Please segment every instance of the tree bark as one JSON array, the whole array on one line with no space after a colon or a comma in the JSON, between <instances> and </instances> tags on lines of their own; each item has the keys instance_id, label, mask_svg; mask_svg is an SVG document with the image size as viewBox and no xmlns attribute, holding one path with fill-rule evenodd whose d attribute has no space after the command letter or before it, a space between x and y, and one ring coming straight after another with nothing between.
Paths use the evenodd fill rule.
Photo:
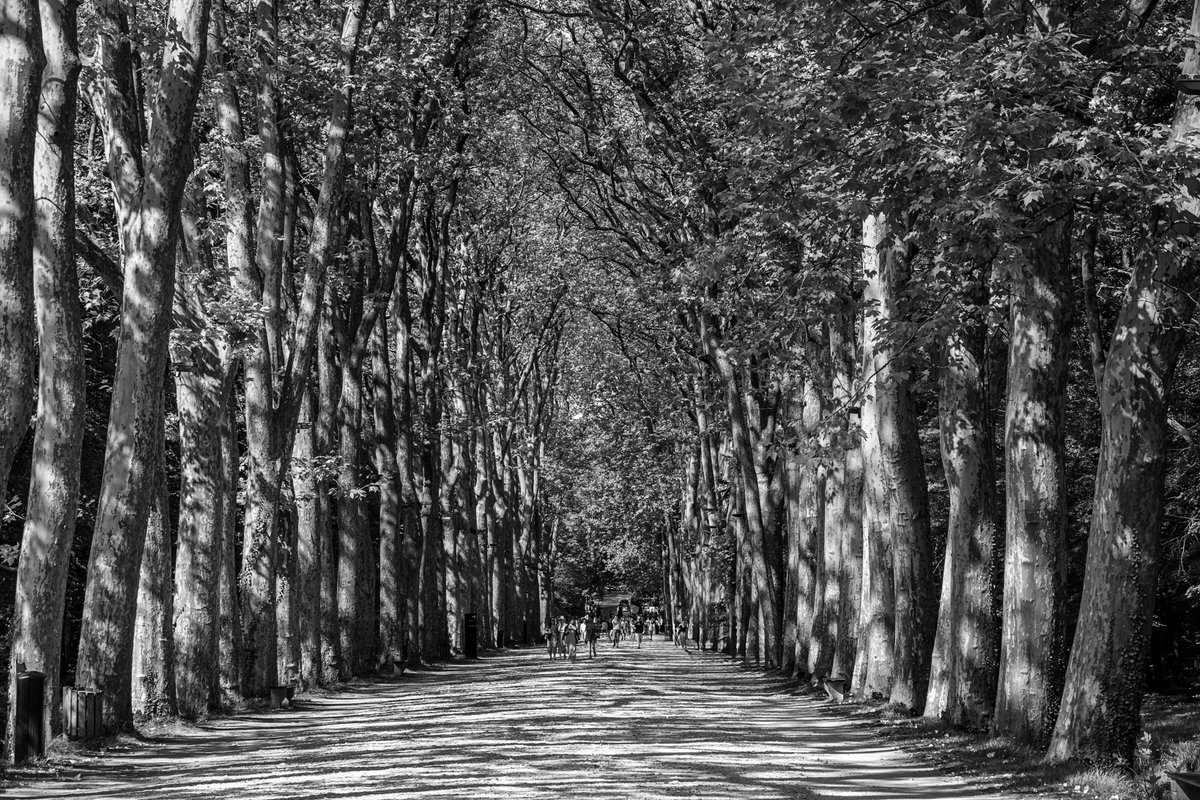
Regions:
<instances>
[{"instance_id":1,"label":"tree bark","mask_svg":"<svg viewBox=\"0 0 1200 800\"><path fill-rule=\"evenodd\" d=\"M189 167L189 136L204 64L209 7L207 0L172 0L169 7L162 66L151 110L152 124L144 162L128 73L129 57L122 10L111 1L97 10L97 74L91 85L92 105L105 132L108 166L115 197L122 244L124 283L121 326L101 490L89 562L77 671L77 686L104 690L104 729L117 732L132 722L130 687L136 586L155 480L153 464L155 442L163 414L163 378L172 307L179 207Z\"/></svg>"},{"instance_id":2,"label":"tree bark","mask_svg":"<svg viewBox=\"0 0 1200 800\"><path fill-rule=\"evenodd\" d=\"M1078 624L1068 666L1062 700L1047 758L1054 761L1080 757L1104 763L1132 763L1141 725L1141 702L1146 683L1147 661L1159 569L1159 548L1166 460L1168 399L1199 282L1195 258L1184 258L1166 242L1151 242L1131 277L1104 364L1100 392L1102 426L1084 585ZM1193 242L1200 227L1200 186L1193 178L1180 187L1181 202L1166 209L1168 224L1163 237ZM1170 136L1173 143L1193 149L1200 122L1200 104L1194 96L1179 94ZM1200 36L1200 1L1193 4L1189 46L1182 72L1187 77L1200 72L1200 54L1194 41Z\"/></svg>"},{"instance_id":3,"label":"tree bark","mask_svg":"<svg viewBox=\"0 0 1200 800\"><path fill-rule=\"evenodd\" d=\"M38 130L39 91L44 65L38 4L29 0L4 0L0 22L0 98L0 175L0 241L0 362L6 366L0 372L0 508L6 504L8 478L15 452L25 434L35 405L35 309L33 280L35 216L34 171L35 134ZM62 55L70 60L71 52Z\"/></svg>"},{"instance_id":4,"label":"tree bark","mask_svg":"<svg viewBox=\"0 0 1200 800\"><path fill-rule=\"evenodd\" d=\"M869 215L864 224L864 302L874 305L873 315L864 322L864 353L870 347L864 379L872 412L870 422L864 414L864 434L875 455L868 468L868 480L874 484L882 525L887 526L891 541L894 617L890 702L920 711L926 695L933 628L927 488L916 421L909 393L910 379L905 361L907 354L891 342L893 328L903 321L902 294L907 281L907 256L897 250L889 220L884 212Z\"/></svg>"},{"instance_id":5,"label":"tree bark","mask_svg":"<svg viewBox=\"0 0 1200 800\"><path fill-rule=\"evenodd\" d=\"M221 520L218 569L219 657L220 684L224 691L240 691L242 647L240 617L237 593L238 559L237 536L237 500L240 466L240 457L237 436L237 405L231 383L236 379L236 363L226 363L226 390L222 401L225 406L220 432L221 504Z\"/></svg>"},{"instance_id":6,"label":"tree bark","mask_svg":"<svg viewBox=\"0 0 1200 800\"><path fill-rule=\"evenodd\" d=\"M166 463L161 419L152 469L155 475L151 507L147 522L138 587L132 668L132 704L134 712L153 717L171 717L177 714L172 625L173 613L173 581L172 558L173 543L166 482Z\"/></svg>"},{"instance_id":7,"label":"tree bark","mask_svg":"<svg viewBox=\"0 0 1200 800\"><path fill-rule=\"evenodd\" d=\"M748 550L753 577L758 593L757 603L761 606L766 625L762 633L767 668L776 668L780 662L780 645L782 638L781 589L774 566L778 561L778 554L772 546L776 544L774 535L766 529L763 504L759 491L759 476L754 463L754 454L735 368L728 354L720 344L711 321L705 321L702 333L709 360L724 385L731 428L734 453L741 471L742 491L744 498Z\"/></svg>"},{"instance_id":8,"label":"tree bark","mask_svg":"<svg viewBox=\"0 0 1200 800\"><path fill-rule=\"evenodd\" d=\"M974 303L964 309L947 342L940 389L940 436L942 460L949 494L948 524L940 605L924 716L942 720L954 726L982 729L990 723L996 687L1000 601L1000 533L995 514L995 473L986 354L986 291L979 291ZM980 287L986 276L978 273L970 278Z\"/></svg>"},{"instance_id":9,"label":"tree bark","mask_svg":"<svg viewBox=\"0 0 1200 800\"><path fill-rule=\"evenodd\" d=\"M334 516L333 502L330 495L334 480L323 471L318 477L316 502L317 536L319 544L320 576L319 626L321 639L320 662L320 682L328 682L337 679L342 658L338 629L337 572L337 549L333 526ZM318 375L313 444L317 457L323 460L334 458L337 448L337 412L341 389L341 372L337 362L337 352L330 309L327 305L318 337L317 371Z\"/></svg>"},{"instance_id":10,"label":"tree bark","mask_svg":"<svg viewBox=\"0 0 1200 800\"><path fill-rule=\"evenodd\" d=\"M338 626L341 656L339 676L344 681L357 674L364 674L373 666L375 630L363 596L363 585L367 579L366 571L374 561L368 552L371 540L367 525L364 490L360 485L361 460L362 392L362 350L347 340L345 335L341 347L341 395L339 403L339 465L337 477L338 569Z\"/></svg>"},{"instance_id":11,"label":"tree bark","mask_svg":"<svg viewBox=\"0 0 1200 800\"><path fill-rule=\"evenodd\" d=\"M211 258L201 256L204 249L194 213L203 210L201 194L195 207L184 214L181 264L175 302L176 330L172 338L171 357L174 364L180 447L180 499L178 523L178 547L175 555L174 624L175 681L180 715L195 720L219 704L219 592L224 484L221 432L227 410L225 383L231 357L204 311L210 298L202 288L211 278Z\"/></svg>"},{"instance_id":12,"label":"tree bark","mask_svg":"<svg viewBox=\"0 0 1200 800\"><path fill-rule=\"evenodd\" d=\"M852 303L844 299L841 308L828 328L833 379L832 394L840 420L838 432L847 438L844 453L829 472L827 483L833 483L838 492L826 492L831 501L826 504L826 525L835 524L842 529L839 579L841 584L838 629L839 633L831 675L849 680L855 671L863 577L863 463L859 432L861 420L859 408L854 406L855 343L853 334Z\"/></svg>"},{"instance_id":13,"label":"tree bark","mask_svg":"<svg viewBox=\"0 0 1200 800\"><path fill-rule=\"evenodd\" d=\"M1054 722L1063 677L1065 620L1064 591L1066 502L1065 491L1065 401L1072 306L1069 261L1071 218L1067 211L1024 246L1023 263L1018 266L1011 292L1005 440L1006 494L1006 537L1000 664L993 730L1026 743L1045 743Z\"/></svg>"},{"instance_id":14,"label":"tree bark","mask_svg":"<svg viewBox=\"0 0 1200 800\"><path fill-rule=\"evenodd\" d=\"M74 130L80 65L74 5L40 3L40 23L47 61L41 77L41 98L33 173L34 221L32 285L39 345L37 406L26 517L17 571L12 633L12 665L22 663L45 674L43 730L46 742L61 730L61 645L67 575L79 500L79 474L85 417L86 372L75 251ZM0 285L7 286L11 277L5 271L22 263L13 253L0 250ZM6 476L11 457L5 445L0 447L0 475ZM10 697L15 697L16 669L10 668ZM14 730L15 704L10 704L8 731ZM5 496L6 480L0 476L0 503ZM9 387L3 386L5 397L10 400ZM7 426L7 410L0 413Z\"/></svg>"}]
</instances>

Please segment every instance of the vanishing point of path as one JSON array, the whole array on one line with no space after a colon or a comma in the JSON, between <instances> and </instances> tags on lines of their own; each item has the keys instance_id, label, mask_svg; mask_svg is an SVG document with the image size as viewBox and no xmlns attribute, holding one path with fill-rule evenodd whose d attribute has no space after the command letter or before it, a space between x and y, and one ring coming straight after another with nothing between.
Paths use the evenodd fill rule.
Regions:
<instances>
[{"instance_id":1,"label":"vanishing point of path","mask_svg":"<svg viewBox=\"0 0 1200 800\"><path fill-rule=\"evenodd\" d=\"M658 639L639 650L624 642L616 651L604 644L596 661L550 662L542 649L493 654L475 663L459 662L390 683L360 687L302 703L297 709L220 719L182 735L160 738L133 752L113 754L64 771L75 781L32 780L2 787L0 796L28 798L430 798L735 798L741 800L842 797L900 800L983 800L994 795L917 762L848 721L823 714L814 700L794 695L781 681L760 676L719 657L685 653Z\"/></svg>"}]
</instances>

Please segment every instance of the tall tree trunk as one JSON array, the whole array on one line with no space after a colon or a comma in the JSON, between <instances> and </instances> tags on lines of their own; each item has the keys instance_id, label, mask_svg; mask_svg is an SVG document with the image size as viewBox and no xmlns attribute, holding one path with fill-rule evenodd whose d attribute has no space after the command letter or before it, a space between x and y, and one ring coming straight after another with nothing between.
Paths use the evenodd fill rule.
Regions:
<instances>
[{"instance_id":1,"label":"tall tree trunk","mask_svg":"<svg viewBox=\"0 0 1200 800\"><path fill-rule=\"evenodd\" d=\"M172 564L173 538L168 503L165 450L160 420L159 438L152 468L155 476L150 513L148 517L138 586L132 669L132 705L135 713L158 717L174 716L177 712L174 672L174 652L172 628L174 586Z\"/></svg>"},{"instance_id":2,"label":"tall tree trunk","mask_svg":"<svg viewBox=\"0 0 1200 800\"><path fill-rule=\"evenodd\" d=\"M857 441L857 433L861 426L860 409L851 405L855 396L853 376L856 372L856 365L852 303L843 299L842 307L828 328L832 366L832 395L842 419L841 432L855 434L838 463L831 469L827 481L836 484L837 495L827 492L827 497L836 497L832 504L827 503L827 524L837 523L841 528L839 634L831 675L849 679L854 673L858 643L863 577L863 458L861 445Z\"/></svg>"},{"instance_id":3,"label":"tall tree trunk","mask_svg":"<svg viewBox=\"0 0 1200 800\"><path fill-rule=\"evenodd\" d=\"M337 511L338 533L338 625L341 654L339 677L345 681L373 665L375 629L365 630L371 618L362 597L362 585L366 580L366 566L372 562L365 550L369 549L371 539L367 526L367 517L360 480L361 462L362 388L361 351L344 341L342 350L341 396L339 406L339 455Z\"/></svg>"},{"instance_id":4,"label":"tall tree trunk","mask_svg":"<svg viewBox=\"0 0 1200 800\"><path fill-rule=\"evenodd\" d=\"M408 275L403 269L397 283L393 305L393 315L396 325L396 334L393 395L396 421L396 458L399 482L403 531L400 559L403 587L403 650L408 664L418 666L420 661L419 598L419 574L421 554L423 547L419 513L420 503L415 484L415 456L413 429L413 384L411 342L412 319L408 303Z\"/></svg>"},{"instance_id":5,"label":"tall tree trunk","mask_svg":"<svg viewBox=\"0 0 1200 800\"><path fill-rule=\"evenodd\" d=\"M781 607L781 586L778 581L776 568L779 558L775 533L767 530L763 502L759 492L759 476L754 463L754 452L740 390L737 372L728 354L720 344L712 320L705 320L702 333L708 358L724 385L731 428L733 449L741 473L742 493L744 497L748 552L754 581L758 591L757 604L761 606L766 626L762 633L767 668L775 668L779 665L782 627Z\"/></svg>"},{"instance_id":6,"label":"tall tree trunk","mask_svg":"<svg viewBox=\"0 0 1200 800\"><path fill-rule=\"evenodd\" d=\"M373 330L370 345L371 351L373 407L375 422L374 462L379 478L379 610L378 653L388 667L392 659L403 659L403 621L405 593L401 555L404 533L400 481L396 453L396 430L388 337L388 317L380 314Z\"/></svg>"},{"instance_id":7,"label":"tall tree trunk","mask_svg":"<svg viewBox=\"0 0 1200 800\"><path fill-rule=\"evenodd\" d=\"M280 337L282 236L285 214L285 180L282 144L278 129L278 3L274 0L255 3L258 138L262 149L259 201L254 229L252 257L243 257L236 266L235 282L244 299L258 308L262 319L243 358L247 462L247 474L241 586L242 592L243 690L252 695L261 695L278 682L279 638L277 599L279 595L281 480L275 413L275 384L282 362ZM226 148L226 184L244 180L230 147ZM238 185L233 193L234 207L246 218L250 213L246 187ZM236 96L223 99L222 114L232 118ZM232 123L222 120L222 125L232 131ZM236 95L231 85L224 93Z\"/></svg>"},{"instance_id":8,"label":"tall tree trunk","mask_svg":"<svg viewBox=\"0 0 1200 800\"><path fill-rule=\"evenodd\" d=\"M1000 601L1000 533L995 514L995 478L992 427L988 401L989 389L986 365L986 292L980 291L976 302L964 310L949 338L941 372L940 409L941 454L949 495L949 512L941 598L924 716L962 727L982 729L990 722L996 687ZM979 287L986 277L981 273L972 277Z\"/></svg>"},{"instance_id":9,"label":"tall tree trunk","mask_svg":"<svg viewBox=\"0 0 1200 800\"><path fill-rule=\"evenodd\" d=\"M867 466L867 475L877 500L878 523L888 528L893 582L893 629L891 702L919 710L925 699L933 631L927 487L914 412L908 390L910 379L904 363L906 355L889 343L892 327L902 322L901 296L907 281L907 256L897 251L889 220L884 213L869 214L863 225L865 302L874 305L874 316L864 322L864 365L870 415L864 415L864 436L874 454Z\"/></svg>"},{"instance_id":10,"label":"tall tree trunk","mask_svg":"<svg viewBox=\"0 0 1200 800\"><path fill-rule=\"evenodd\" d=\"M4 0L0 20L0 98L0 173L0 239L0 362L5 366L0 372L0 507L6 503L8 478L15 452L25 434L35 403L35 309L33 279L35 218L34 169L35 135L38 131L39 87L42 81L44 64L38 4L29 0ZM62 55L69 60L74 51L67 51Z\"/></svg>"},{"instance_id":11,"label":"tall tree trunk","mask_svg":"<svg viewBox=\"0 0 1200 800\"><path fill-rule=\"evenodd\" d=\"M1071 217L1067 210L1028 243L1011 290L1005 450L1006 480L1006 537L1000 664L993 730L1028 744L1045 742L1054 723L1064 669L1065 604L1064 589L1066 504L1065 489L1065 405L1071 317L1074 300L1071 294L1069 261Z\"/></svg>"},{"instance_id":12,"label":"tall tree trunk","mask_svg":"<svg viewBox=\"0 0 1200 800\"><path fill-rule=\"evenodd\" d=\"M93 106L104 130L122 245L124 283L122 318L98 510L89 561L77 671L77 685L104 690L104 728L110 732L126 728L132 719L130 687L137 579L155 481L152 462L163 414L163 381L171 319L180 202L189 168L189 138L204 62L209 8L207 0L170 0L160 76L151 108L152 126L143 164L137 113L129 77L129 53L122 9L112 3L97 12L97 73L90 85Z\"/></svg>"},{"instance_id":13,"label":"tall tree trunk","mask_svg":"<svg viewBox=\"0 0 1200 800\"><path fill-rule=\"evenodd\" d=\"M43 731L46 742L61 730L61 644L68 568L78 508L80 463L85 417L86 372L74 240L74 140L79 59L74 5L40 3L40 22L47 60L41 78L41 101L35 150L32 192L36 228L33 241L33 292L39 345L37 407L31 463L29 496L17 572L12 631L11 665L22 663L45 674ZM7 271L24 263L7 249L0 251L0 285L7 286L12 277ZM0 504L5 496L11 450L0 444ZM16 669L10 668L10 698L15 698ZM15 704L10 704L8 731L14 730ZM4 385L5 401L19 399ZM6 379L19 378L20 369L5 373ZM8 332L0 332L0 342L7 341ZM0 315L11 320L6 305ZM0 345L6 365L8 352ZM0 416L9 425L6 409ZM0 35L6 40L11 32L4 30ZM36 46L30 57L37 59Z\"/></svg>"},{"instance_id":14,"label":"tall tree trunk","mask_svg":"<svg viewBox=\"0 0 1200 800\"><path fill-rule=\"evenodd\" d=\"M1051 761L1079 757L1102 762L1132 763L1141 725L1141 700L1146 684L1147 659L1155 602L1166 459L1168 399L1199 282L1195 257L1182 257L1171 242L1151 242L1131 277L1105 361L1100 389L1102 431L1080 614L1066 676L1063 696L1048 754ZM1200 229L1200 186L1191 178L1180 188L1178 205L1167 207L1165 237L1191 243ZM1195 149L1194 139L1200 128L1200 102L1193 96L1179 94L1170 136L1173 143ZM1185 77L1200 73L1200 2L1194 2L1189 33L1191 40L1182 69Z\"/></svg>"},{"instance_id":15,"label":"tall tree trunk","mask_svg":"<svg viewBox=\"0 0 1200 800\"><path fill-rule=\"evenodd\" d=\"M214 112L223 141L222 149L225 196L224 221L226 262L235 289L247 292L253 284L247 281L254 262L249 163L244 144L244 131L239 95L225 46L228 35L225 3L221 0L213 8L209 47L215 85ZM217 463L221 473L220 487L221 524L217 570L220 682L244 692L241 620L237 592L236 499L241 469L237 449L233 384L237 371L231 350L223 354L224 392L229 398L221 412L224 419L217 438ZM181 712L186 715L199 714L199 685L181 676L179 682ZM179 650L181 670L193 670L190 664L202 665L205 655L201 650L205 637L200 633L188 635L195 650L185 657L183 647ZM187 385L187 405L198 415L205 415L204 403L212 404L212 397L204 387ZM191 624L203 627L204 599L198 596L183 612L197 617ZM203 575L203 557L198 550L195 569ZM193 580L192 570L186 567L181 574L183 580ZM181 540L187 535L181 519ZM255 302L253 297L245 297L246 302Z\"/></svg>"},{"instance_id":16,"label":"tall tree trunk","mask_svg":"<svg viewBox=\"0 0 1200 800\"><path fill-rule=\"evenodd\" d=\"M296 574L298 607L297 613L300 656L297 665L299 679L306 685L317 685L322 681L321 658L321 585L322 565L321 540L323 524L319 468L315 460L316 392L312 385L305 395L293 448L292 465L292 478L296 509Z\"/></svg>"},{"instance_id":17,"label":"tall tree trunk","mask_svg":"<svg viewBox=\"0 0 1200 800\"><path fill-rule=\"evenodd\" d=\"M815 487L807 480L810 467L798 451L789 447L787 454L787 492L786 515L788 550L788 580L785 610L784 651L783 669L786 674L797 676L808 670L817 575L814 558L816 543L813 539L814 529L807 524L807 508L811 502L806 493Z\"/></svg>"},{"instance_id":18,"label":"tall tree trunk","mask_svg":"<svg viewBox=\"0 0 1200 800\"><path fill-rule=\"evenodd\" d=\"M202 205L184 214L181 264L175 302L176 332L172 339L171 356L175 372L180 451L180 497L175 565L174 630L175 680L180 715L190 718L200 718L219 703L219 602L217 598L221 552L221 526L223 522L223 479L221 429L227 409L224 387L229 358L204 312L207 298L201 287L211 278L211 262L200 239L195 212L204 210Z\"/></svg>"},{"instance_id":19,"label":"tall tree trunk","mask_svg":"<svg viewBox=\"0 0 1200 800\"><path fill-rule=\"evenodd\" d=\"M802 473L803 513L812 571L816 574L810 589L809 618L810 645L805 668L812 678L832 677L837 644L844 631L840 627L841 594L842 538L847 532L843 524L844 502L842 480L844 473L812 461ZM805 380L804 411L804 425L809 437L816 437L825 412L820 386L810 377ZM828 445L828 435L820 434L823 445Z\"/></svg>"},{"instance_id":20,"label":"tall tree trunk","mask_svg":"<svg viewBox=\"0 0 1200 800\"><path fill-rule=\"evenodd\" d=\"M330 493L334 480L324 472L318 477L316 503L317 530L320 570L319 576L320 682L329 682L337 679L343 658L340 644L337 587L338 552L334 526L334 509ZM317 342L317 393L315 412L313 445L317 456L322 459L333 459L337 450L337 416L341 387L341 372L337 362L337 350L333 328L331 309L327 306L323 314Z\"/></svg>"},{"instance_id":21,"label":"tall tree trunk","mask_svg":"<svg viewBox=\"0 0 1200 800\"><path fill-rule=\"evenodd\" d=\"M220 432L220 446L222 489L218 576L219 643L219 666L221 687L227 691L240 691L242 649L240 615L237 593L238 562L237 529L237 497L240 478L240 457L237 435L237 402L231 385L236 379L236 363L226 363L226 387L222 401L225 406Z\"/></svg>"}]
</instances>

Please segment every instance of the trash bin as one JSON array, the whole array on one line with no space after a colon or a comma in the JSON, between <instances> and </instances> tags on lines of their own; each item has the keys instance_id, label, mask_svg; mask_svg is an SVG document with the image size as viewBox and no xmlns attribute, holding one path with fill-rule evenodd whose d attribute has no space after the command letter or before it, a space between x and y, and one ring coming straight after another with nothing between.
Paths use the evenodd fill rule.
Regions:
<instances>
[{"instance_id":1,"label":"trash bin","mask_svg":"<svg viewBox=\"0 0 1200 800\"><path fill-rule=\"evenodd\" d=\"M14 741L14 762L19 763L44 756L43 720L45 675L36 671L24 671L17 676Z\"/></svg>"},{"instance_id":2,"label":"trash bin","mask_svg":"<svg viewBox=\"0 0 1200 800\"><path fill-rule=\"evenodd\" d=\"M92 740L100 737L103 710L102 699L102 692L94 690L83 690L72 687L62 687L62 709L64 730L68 738L80 740Z\"/></svg>"},{"instance_id":3,"label":"trash bin","mask_svg":"<svg viewBox=\"0 0 1200 800\"><path fill-rule=\"evenodd\" d=\"M464 617L464 654L467 659L474 659L478 658L478 638L477 615L473 613L467 613Z\"/></svg>"}]
</instances>

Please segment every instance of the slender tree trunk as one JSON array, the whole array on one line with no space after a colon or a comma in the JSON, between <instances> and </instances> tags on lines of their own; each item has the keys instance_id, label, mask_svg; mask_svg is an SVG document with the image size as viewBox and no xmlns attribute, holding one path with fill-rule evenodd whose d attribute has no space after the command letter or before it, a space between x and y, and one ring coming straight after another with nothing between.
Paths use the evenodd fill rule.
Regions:
<instances>
[{"instance_id":1,"label":"slender tree trunk","mask_svg":"<svg viewBox=\"0 0 1200 800\"><path fill-rule=\"evenodd\" d=\"M74 134L79 61L74 5L40 3L40 19L46 59L42 82L32 190L36 228L33 241L33 290L39 346L37 405L28 503L16 580L16 596L13 615L9 698L15 698L16 663L45 673L43 730L46 742L61 730L61 646L67 576L79 498L79 473L85 416L86 372L74 243ZM0 293L4 295L13 276L6 271L24 263L7 249L0 251ZM0 503L4 497L11 450L0 444ZM7 331L0 333L0 353L6 354ZM14 705L10 704L8 731L14 730ZM5 385L5 401L16 399ZM0 412L5 426L9 425L6 408ZM6 42L11 32L0 28L0 35ZM0 315L11 320L6 303ZM9 189L0 185L0 199ZM10 380L19 369L5 375Z\"/></svg>"},{"instance_id":2,"label":"slender tree trunk","mask_svg":"<svg viewBox=\"0 0 1200 800\"><path fill-rule=\"evenodd\" d=\"M1006 467L1006 542L1000 664L993 730L1027 743L1045 743L1054 723L1064 669L1065 604L1064 589L1066 508L1065 485L1065 403L1072 306L1069 261L1071 218L1069 213L1051 223L1030 244L1011 291L1005 451Z\"/></svg>"},{"instance_id":3,"label":"slender tree trunk","mask_svg":"<svg viewBox=\"0 0 1200 800\"><path fill-rule=\"evenodd\" d=\"M827 497L836 498L826 507L827 523L834 519L841 528L839 635L831 675L849 679L855 672L863 578L863 459L861 446L852 439L838 464L830 470L829 480L835 483L839 491L837 496L827 492ZM860 409L851 406L855 395L853 385L857 362L853 334L852 303L844 300L842 309L828 329L833 373L832 394L840 414L844 414L841 431L857 434L860 427Z\"/></svg>"},{"instance_id":4,"label":"slender tree trunk","mask_svg":"<svg viewBox=\"0 0 1200 800\"><path fill-rule=\"evenodd\" d=\"M160 426L159 439L153 466L155 482L147 525L138 586L132 669L132 702L134 712L155 717L175 716L177 712L172 624L173 614L173 579L172 560L173 540L167 493L163 433Z\"/></svg>"},{"instance_id":5,"label":"slender tree trunk","mask_svg":"<svg viewBox=\"0 0 1200 800\"><path fill-rule=\"evenodd\" d=\"M925 699L933 631L929 538L929 514L926 483L917 429L908 389L910 379L903 361L907 355L889 344L888 333L902 320L901 295L907 280L906 256L896 251L887 215L880 213L867 216L863 229L865 301L874 305L874 317L864 323L864 361L869 413L864 415L864 438L873 453L866 465L867 479L874 494L879 525L886 526L890 542L892 580L893 634L890 701L919 710ZM871 553L872 569L880 574L887 569L881 549ZM881 692L884 679L867 688ZM886 581L878 588L886 595Z\"/></svg>"},{"instance_id":6,"label":"slender tree trunk","mask_svg":"<svg viewBox=\"0 0 1200 800\"><path fill-rule=\"evenodd\" d=\"M986 295L981 292L980 302L966 309L950 336L941 373L940 410L940 435L942 458L949 495L948 524L941 599L924 716L962 727L985 728L990 721L996 688L1000 600L1000 534L995 515L995 475L986 365ZM985 276L975 275L977 285Z\"/></svg>"},{"instance_id":7,"label":"slender tree trunk","mask_svg":"<svg viewBox=\"0 0 1200 800\"><path fill-rule=\"evenodd\" d=\"M334 529L335 514L330 494L333 484L332 478L323 473L317 479L316 515L320 570L319 577L319 624L321 638L320 663L320 682L329 682L337 679L343 658L339 634L339 611L337 591L338 559L337 539ZM317 395L314 426L314 447L317 456L323 459L333 458L337 450L337 413L341 391L341 371L337 362L337 350L330 310L328 306L322 317L317 346Z\"/></svg>"},{"instance_id":8,"label":"slender tree trunk","mask_svg":"<svg viewBox=\"0 0 1200 800\"><path fill-rule=\"evenodd\" d=\"M0 305L0 383L0 506L5 505L9 473L15 453L28 427L35 404L35 309L33 281L35 220L34 167L35 135L38 131L39 87L42 81L44 64L38 4L29 0L4 0L0 20L0 97L5 98L0 107L0 209ZM63 70L74 51L65 51L56 68Z\"/></svg>"},{"instance_id":9,"label":"slender tree trunk","mask_svg":"<svg viewBox=\"0 0 1200 800\"><path fill-rule=\"evenodd\" d=\"M403 586L403 646L407 664L419 666L421 649L420 644L419 616L420 560L423 549L422 534L419 513L420 504L415 484L415 460L413 429L413 384L411 342L412 319L408 303L408 275L403 269L394 294L393 311L397 331L395 349L394 379L395 385L393 394L396 419L396 457L399 479L403 535L400 557Z\"/></svg>"},{"instance_id":10,"label":"slender tree trunk","mask_svg":"<svg viewBox=\"0 0 1200 800\"><path fill-rule=\"evenodd\" d=\"M363 492L360 486L362 405L361 354L356 347L344 346L342 350L341 395L339 407L339 455L337 511L338 533L338 625L341 654L339 677L344 681L356 674L364 674L364 666L373 663L375 630L364 630L370 616L363 602L362 585L366 578L364 565L372 562L363 556L370 543Z\"/></svg>"},{"instance_id":11,"label":"slender tree trunk","mask_svg":"<svg viewBox=\"0 0 1200 800\"><path fill-rule=\"evenodd\" d=\"M179 426L180 460L180 499L175 567L173 643L175 658L175 680L180 715L193 719L203 716L219 703L218 586L220 571L223 479L221 430L226 409L224 401L224 372L228 360L214 336L204 310L207 298L201 288L210 277L211 259L205 257L193 207L185 214L178 287L175 300L176 333L170 351L176 374L176 403Z\"/></svg>"},{"instance_id":12,"label":"slender tree trunk","mask_svg":"<svg viewBox=\"0 0 1200 800\"><path fill-rule=\"evenodd\" d=\"M404 536L400 482L396 453L396 431L388 339L388 318L380 314L373 332L370 344L371 350L373 409L375 424L374 460L379 479L379 652L385 666L390 666L392 659L403 659L403 621L405 593L401 555Z\"/></svg>"},{"instance_id":13,"label":"slender tree trunk","mask_svg":"<svg viewBox=\"0 0 1200 800\"><path fill-rule=\"evenodd\" d=\"M846 532L842 522L844 499L841 494L843 473L813 462L802 472L803 506L804 524L809 547L809 555L816 578L812 583L809 613L810 646L805 667L812 678L831 677L838 641L843 632L840 627L842 539ZM825 414L820 388L811 377L805 380L804 425L812 437Z\"/></svg>"},{"instance_id":14,"label":"slender tree trunk","mask_svg":"<svg viewBox=\"0 0 1200 800\"><path fill-rule=\"evenodd\" d=\"M298 423L298 429L293 446L292 478L296 509L296 574L298 607L297 612L300 657L296 667L303 684L318 685L322 680L321 659L321 536L324 523L320 499L321 485L315 460L316 394L315 387L306 392Z\"/></svg>"},{"instance_id":15,"label":"slender tree trunk","mask_svg":"<svg viewBox=\"0 0 1200 800\"><path fill-rule=\"evenodd\" d=\"M279 636L277 601L279 594L281 479L275 416L276 381L282 361L280 349L281 300L280 285L285 186L284 164L278 126L278 4L273 0L255 3L258 138L262 150L259 201L254 227L254 246L251 252L247 241L235 277L240 294L259 309L261 320L243 360L247 456L247 483L245 489L245 532L241 577L243 658L243 692L260 696L278 682ZM237 184L247 178L230 146L226 148L226 184ZM221 112L230 119L221 123L232 134L236 93L231 85L225 91ZM234 208L249 219L248 184L233 186ZM240 228L241 218L231 221Z\"/></svg>"},{"instance_id":16,"label":"slender tree trunk","mask_svg":"<svg viewBox=\"0 0 1200 800\"><path fill-rule=\"evenodd\" d=\"M1081 608L1060 707L1048 755L1051 761L1079 757L1102 762L1133 763L1135 746L1141 731L1141 700L1146 684L1147 660L1159 569L1159 547L1166 459L1168 398L1198 286L1196 259L1183 257L1167 243L1151 242L1130 280L1105 361L1100 389L1102 429ZM1190 179L1181 188L1179 205L1168 208L1166 236L1191 242L1200 228L1200 186ZM1200 104L1194 96L1178 95L1170 139L1191 149L1200 124ZM1189 76L1200 72L1200 54L1194 41L1200 36L1200 1L1193 4L1189 46L1182 73Z\"/></svg>"},{"instance_id":17,"label":"slender tree trunk","mask_svg":"<svg viewBox=\"0 0 1200 800\"><path fill-rule=\"evenodd\" d=\"M219 665L221 686L228 691L240 691L242 649L240 617L237 593L238 558L237 525L237 497L240 478L240 456L237 437L237 404L232 389L227 387L222 401L225 406L220 434L221 475L222 479L221 510L222 518L219 556L218 597L219 623ZM226 380L231 385L235 378L236 365L228 362Z\"/></svg>"}]
</instances>

